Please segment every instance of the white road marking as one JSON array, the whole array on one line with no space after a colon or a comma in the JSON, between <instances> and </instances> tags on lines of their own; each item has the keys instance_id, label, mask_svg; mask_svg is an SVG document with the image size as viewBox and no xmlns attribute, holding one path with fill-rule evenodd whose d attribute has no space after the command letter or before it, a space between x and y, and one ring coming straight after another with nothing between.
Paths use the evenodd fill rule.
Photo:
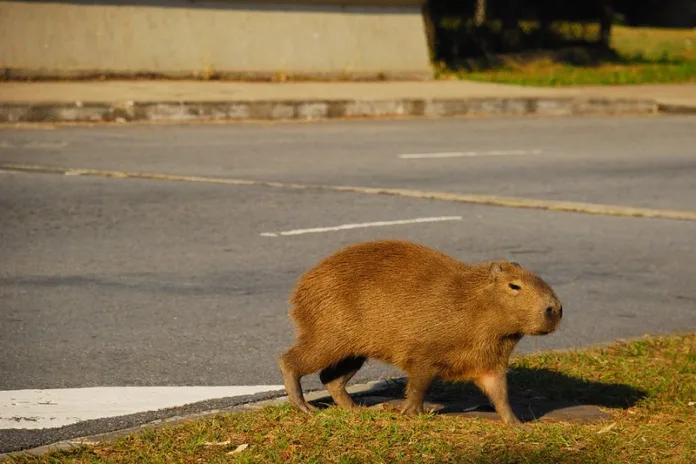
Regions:
<instances>
[{"instance_id":1,"label":"white road marking","mask_svg":"<svg viewBox=\"0 0 696 464\"><path fill-rule=\"evenodd\" d=\"M540 150L537 149L533 150L504 150L482 151L456 152L429 153L417 154L401 154L397 156L402 159L425 159L448 158L468 157L491 156L503 156L526 155L537 155L543 152Z\"/></svg>"},{"instance_id":2,"label":"white road marking","mask_svg":"<svg viewBox=\"0 0 696 464\"><path fill-rule=\"evenodd\" d=\"M432 217L390 221L383 221L366 223L346 224L330 227L324 227L304 229L300 229L278 232L268 232L262 233L259 235L266 237L272 237L292 235L298 235L310 233L318 233L345 230L360 228L376 227L407 224L446 221L461 220L462 216L447 216L445 217Z\"/></svg>"},{"instance_id":3,"label":"white road marking","mask_svg":"<svg viewBox=\"0 0 696 464\"><path fill-rule=\"evenodd\" d=\"M201 401L220 398L250 395L258 393L284 390L284 386L270 385L238 386L200 387L196 386L166 387L105 387L35 390L22 390L0 391L0 429L39 429L60 427L88 420L121 416L173 407L177 407Z\"/></svg>"}]
</instances>

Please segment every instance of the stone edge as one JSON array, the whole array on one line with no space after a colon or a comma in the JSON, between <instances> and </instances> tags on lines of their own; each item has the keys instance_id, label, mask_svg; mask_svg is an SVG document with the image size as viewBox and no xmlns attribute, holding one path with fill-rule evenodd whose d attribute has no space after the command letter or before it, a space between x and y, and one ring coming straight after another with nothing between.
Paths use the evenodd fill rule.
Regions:
<instances>
[{"instance_id":1,"label":"stone edge","mask_svg":"<svg viewBox=\"0 0 696 464\"><path fill-rule=\"evenodd\" d=\"M27 455L37 457L55 451L66 450L86 444L93 444L104 441L114 440L129 434L147 429L175 425L182 422L205 417L221 413L251 411L260 409L267 405L284 403L288 398L283 394L273 398L247 402L221 409L213 409L191 414L171 416L149 422L136 426L93 435L78 437L19 451L0 453L0 462L10 462L9 459ZM399 378L373 381L361 384L357 384L347 387L347 391L354 397L358 397L382 393L391 389L404 380ZM325 399L330 399L330 394L325 390L309 391L304 394L307 401L313 402Z\"/></svg>"},{"instance_id":2,"label":"stone edge","mask_svg":"<svg viewBox=\"0 0 696 464\"><path fill-rule=\"evenodd\" d=\"M362 118L475 116L512 116L627 115L664 113L679 114L696 114L696 106L663 104L650 100L626 99L555 97L513 97L515 98L413 99L379 100L312 100L206 101L150 102L146 101L114 103L95 102L43 103L0 103L0 123L55 123L150 122L236 121L303 121Z\"/></svg>"}]
</instances>

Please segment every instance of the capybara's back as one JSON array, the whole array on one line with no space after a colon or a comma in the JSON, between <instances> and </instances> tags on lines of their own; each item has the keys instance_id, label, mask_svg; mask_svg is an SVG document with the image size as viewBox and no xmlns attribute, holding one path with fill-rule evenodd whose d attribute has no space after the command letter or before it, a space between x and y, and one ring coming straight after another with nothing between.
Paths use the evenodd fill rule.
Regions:
<instances>
[{"instance_id":1,"label":"capybara's back","mask_svg":"<svg viewBox=\"0 0 696 464\"><path fill-rule=\"evenodd\" d=\"M425 246L405 241L384 240L356 244L345 248L323 260L300 278L290 299L292 306L290 314L296 325L298 342L281 357L280 365L290 400L299 410L308 411L313 408L303 400L300 385L300 377L317 371L337 404L351 408L354 404L345 391L345 384L369 357L393 364L408 372L411 397L406 412L419 412L422 408L421 393L436 376L451 379L477 378L504 372L511 351L523 335L548 333L554 330L560 320L561 306L553 291L543 280L513 262L497 261L466 264Z\"/></svg>"},{"instance_id":2,"label":"capybara's back","mask_svg":"<svg viewBox=\"0 0 696 464\"><path fill-rule=\"evenodd\" d=\"M463 265L442 253L414 243L399 241L376 241L349 246L322 261L301 277L291 297L291 313L301 337L330 338L321 341L332 347L332 351L361 351L368 357L388 356L392 350L398 351L398 343L403 342L410 346L429 326L451 306L457 292L456 279L461 273Z\"/></svg>"}]
</instances>

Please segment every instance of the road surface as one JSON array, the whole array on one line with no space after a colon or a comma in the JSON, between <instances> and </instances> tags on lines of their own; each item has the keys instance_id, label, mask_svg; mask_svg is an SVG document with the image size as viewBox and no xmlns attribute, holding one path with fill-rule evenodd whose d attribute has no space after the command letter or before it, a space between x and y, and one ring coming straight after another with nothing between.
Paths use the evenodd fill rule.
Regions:
<instances>
[{"instance_id":1,"label":"road surface","mask_svg":"<svg viewBox=\"0 0 696 464\"><path fill-rule=\"evenodd\" d=\"M585 346L645 334L696 329L696 221L637 218L486 206L436 200L309 189L178 180L73 175L15 171L16 165L141 172L290 183L383 187L571 201L696 212L696 117L470 119L226 125L151 125L0 129L0 353L0 399L14 391L96 387L214 387L267 386L270 391L283 383L274 359L293 341L293 329L287 316L287 297L296 279L319 259L347 244L375 238L401 238L421 242L467 261L502 258L515 260L546 277L564 302L563 328L554 335L524 339L517 352ZM14 417L17 424L0 431L0 452L142 422L156 416L146 414L73 423L60 429ZM353 380L358 383L401 373L387 366L370 362ZM234 398L181 409L177 412L234 404L240 396L216 394ZM321 387L315 375L303 380L309 390Z\"/></svg>"}]
</instances>

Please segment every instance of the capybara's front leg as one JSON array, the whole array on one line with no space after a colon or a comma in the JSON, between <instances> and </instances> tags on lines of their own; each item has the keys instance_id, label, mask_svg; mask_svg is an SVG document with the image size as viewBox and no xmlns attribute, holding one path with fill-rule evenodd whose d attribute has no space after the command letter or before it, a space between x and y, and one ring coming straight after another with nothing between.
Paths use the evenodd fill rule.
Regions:
<instances>
[{"instance_id":1,"label":"capybara's front leg","mask_svg":"<svg viewBox=\"0 0 696 464\"><path fill-rule=\"evenodd\" d=\"M434 379L435 375L427 371L422 371L420 372L408 372L408 380L406 392L406 399L403 405L402 413L408 415L417 415L424 412L423 406L426 394Z\"/></svg>"},{"instance_id":2,"label":"capybara's front leg","mask_svg":"<svg viewBox=\"0 0 696 464\"><path fill-rule=\"evenodd\" d=\"M479 377L474 381L477 385L490 399L498 414L505 423L515 426L520 426L521 422L515 415L512 410L509 403L507 388L506 372L490 372Z\"/></svg>"}]
</instances>

